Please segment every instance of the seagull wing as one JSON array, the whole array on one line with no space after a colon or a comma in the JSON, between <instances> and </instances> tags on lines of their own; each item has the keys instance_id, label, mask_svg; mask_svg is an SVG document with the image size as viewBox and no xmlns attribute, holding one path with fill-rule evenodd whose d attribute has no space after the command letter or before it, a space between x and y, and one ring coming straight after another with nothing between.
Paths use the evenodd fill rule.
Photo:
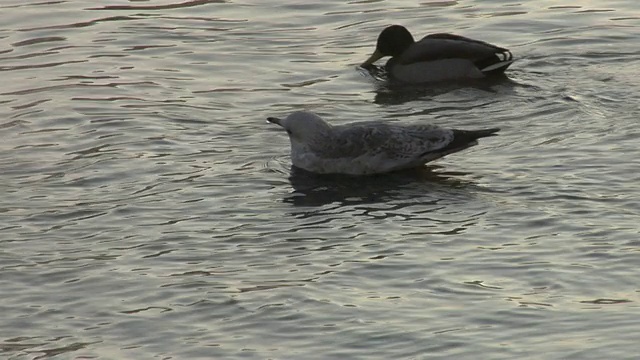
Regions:
<instances>
[{"instance_id":1,"label":"seagull wing","mask_svg":"<svg viewBox=\"0 0 640 360\"><path fill-rule=\"evenodd\" d=\"M385 162L392 162L400 167L417 162L426 154L437 151L445 147L454 140L453 130L444 129L434 125L415 125L405 126L373 122L368 122L334 127L334 138L330 145L320 150L316 150L320 156L327 158L370 158Z\"/></svg>"}]
</instances>

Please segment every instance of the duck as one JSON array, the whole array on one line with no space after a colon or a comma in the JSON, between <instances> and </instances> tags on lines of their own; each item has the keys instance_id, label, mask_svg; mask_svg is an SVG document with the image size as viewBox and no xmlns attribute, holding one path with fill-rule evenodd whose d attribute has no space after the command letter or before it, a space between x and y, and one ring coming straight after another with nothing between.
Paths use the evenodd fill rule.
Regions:
<instances>
[{"instance_id":1,"label":"duck","mask_svg":"<svg viewBox=\"0 0 640 360\"><path fill-rule=\"evenodd\" d=\"M426 163L477 145L480 138L494 136L501 129L492 128L465 130L445 128L432 124L405 124L389 123L378 120L332 125L315 113L304 111L296 111L284 118L268 117L267 122L281 126L287 132L290 141L292 166L314 173L323 174L370 175L421 167Z\"/></svg>"},{"instance_id":2,"label":"duck","mask_svg":"<svg viewBox=\"0 0 640 360\"><path fill-rule=\"evenodd\" d=\"M386 56L391 56L384 67L388 76L392 80L408 83L420 83L452 80L479 79L500 75L515 61L510 50L496 45L458 35L446 33L429 34L416 43L410 32L402 25L392 25L385 28L378 37L375 50L371 56L359 66L370 71L375 69L374 62Z\"/></svg>"}]
</instances>

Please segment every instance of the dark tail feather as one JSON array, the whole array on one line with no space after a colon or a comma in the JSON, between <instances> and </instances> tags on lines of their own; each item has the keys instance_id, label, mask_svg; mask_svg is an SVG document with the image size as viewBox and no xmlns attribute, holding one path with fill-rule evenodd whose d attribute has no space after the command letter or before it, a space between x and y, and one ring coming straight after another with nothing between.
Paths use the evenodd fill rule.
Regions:
<instances>
[{"instance_id":1,"label":"dark tail feather","mask_svg":"<svg viewBox=\"0 0 640 360\"><path fill-rule=\"evenodd\" d=\"M508 61L500 62L492 65L485 68L481 68L481 72L486 75L490 76L499 75L503 74L504 72L515 60L510 60Z\"/></svg>"},{"instance_id":2,"label":"dark tail feather","mask_svg":"<svg viewBox=\"0 0 640 360\"><path fill-rule=\"evenodd\" d=\"M472 130L454 130L454 141L458 136L465 138L470 139L470 141L478 139L483 137L496 136L500 129L498 128L488 128L490 129Z\"/></svg>"},{"instance_id":3,"label":"dark tail feather","mask_svg":"<svg viewBox=\"0 0 640 360\"><path fill-rule=\"evenodd\" d=\"M514 61L513 56L510 51L504 49L504 51L489 57L475 62L475 64L480 70L480 71L486 75L498 75L503 73Z\"/></svg>"},{"instance_id":4,"label":"dark tail feather","mask_svg":"<svg viewBox=\"0 0 640 360\"><path fill-rule=\"evenodd\" d=\"M453 141L440 151L444 150L463 149L476 144L476 140L480 138L492 136L496 136L496 133L501 129L497 128L489 128L491 129L473 130L453 130L454 136Z\"/></svg>"},{"instance_id":5,"label":"dark tail feather","mask_svg":"<svg viewBox=\"0 0 640 360\"><path fill-rule=\"evenodd\" d=\"M442 157L468 148L477 144L477 139L497 135L496 133L501 129L498 128L490 128L492 129L472 130L452 130L454 134L454 137L452 141L444 147L435 151L430 151L421 155L421 160L425 163Z\"/></svg>"}]
</instances>

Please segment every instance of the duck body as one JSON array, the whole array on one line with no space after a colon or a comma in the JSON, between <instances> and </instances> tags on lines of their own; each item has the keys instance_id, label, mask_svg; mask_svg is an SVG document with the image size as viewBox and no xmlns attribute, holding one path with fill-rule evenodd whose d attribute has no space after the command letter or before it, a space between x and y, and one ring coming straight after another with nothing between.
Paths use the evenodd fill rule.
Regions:
<instances>
[{"instance_id":1,"label":"duck body","mask_svg":"<svg viewBox=\"0 0 640 360\"><path fill-rule=\"evenodd\" d=\"M374 62L385 56L392 56L385 65L385 69L390 79L410 83L418 83L466 79L478 79L502 74L514 61L512 54L509 50L486 42L472 39L462 36L447 33L429 34L416 43L408 30L401 25L393 25L384 29L378 38L375 52L361 66L366 69L372 67Z\"/></svg>"}]
</instances>

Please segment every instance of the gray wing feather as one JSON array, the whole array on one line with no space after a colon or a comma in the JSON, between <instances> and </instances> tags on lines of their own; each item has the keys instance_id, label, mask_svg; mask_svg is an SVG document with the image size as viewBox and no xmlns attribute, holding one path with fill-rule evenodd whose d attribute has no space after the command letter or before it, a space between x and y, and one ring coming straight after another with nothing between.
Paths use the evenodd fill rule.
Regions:
<instances>
[{"instance_id":1,"label":"gray wing feather","mask_svg":"<svg viewBox=\"0 0 640 360\"><path fill-rule=\"evenodd\" d=\"M403 127L390 127L390 130L393 134L383 146L384 152L391 158L404 158L410 160L414 160L420 158L423 154L437 150L447 145L451 140L452 135L450 131L431 125L414 125Z\"/></svg>"},{"instance_id":2,"label":"gray wing feather","mask_svg":"<svg viewBox=\"0 0 640 360\"><path fill-rule=\"evenodd\" d=\"M448 34L432 34L425 37L408 48L399 59L399 63L404 64L409 64L424 61L431 61L449 58L459 58L468 59L474 61L486 58L498 53L508 52L508 50L488 43L456 35Z\"/></svg>"},{"instance_id":3,"label":"gray wing feather","mask_svg":"<svg viewBox=\"0 0 640 360\"><path fill-rule=\"evenodd\" d=\"M326 147L320 151L321 156L330 158L368 156L378 156L397 161L406 160L407 163L413 162L419 159L425 154L443 148L453 140L453 131L432 125L418 125L402 126L379 123L361 123L334 127L334 138L330 147Z\"/></svg>"}]
</instances>

